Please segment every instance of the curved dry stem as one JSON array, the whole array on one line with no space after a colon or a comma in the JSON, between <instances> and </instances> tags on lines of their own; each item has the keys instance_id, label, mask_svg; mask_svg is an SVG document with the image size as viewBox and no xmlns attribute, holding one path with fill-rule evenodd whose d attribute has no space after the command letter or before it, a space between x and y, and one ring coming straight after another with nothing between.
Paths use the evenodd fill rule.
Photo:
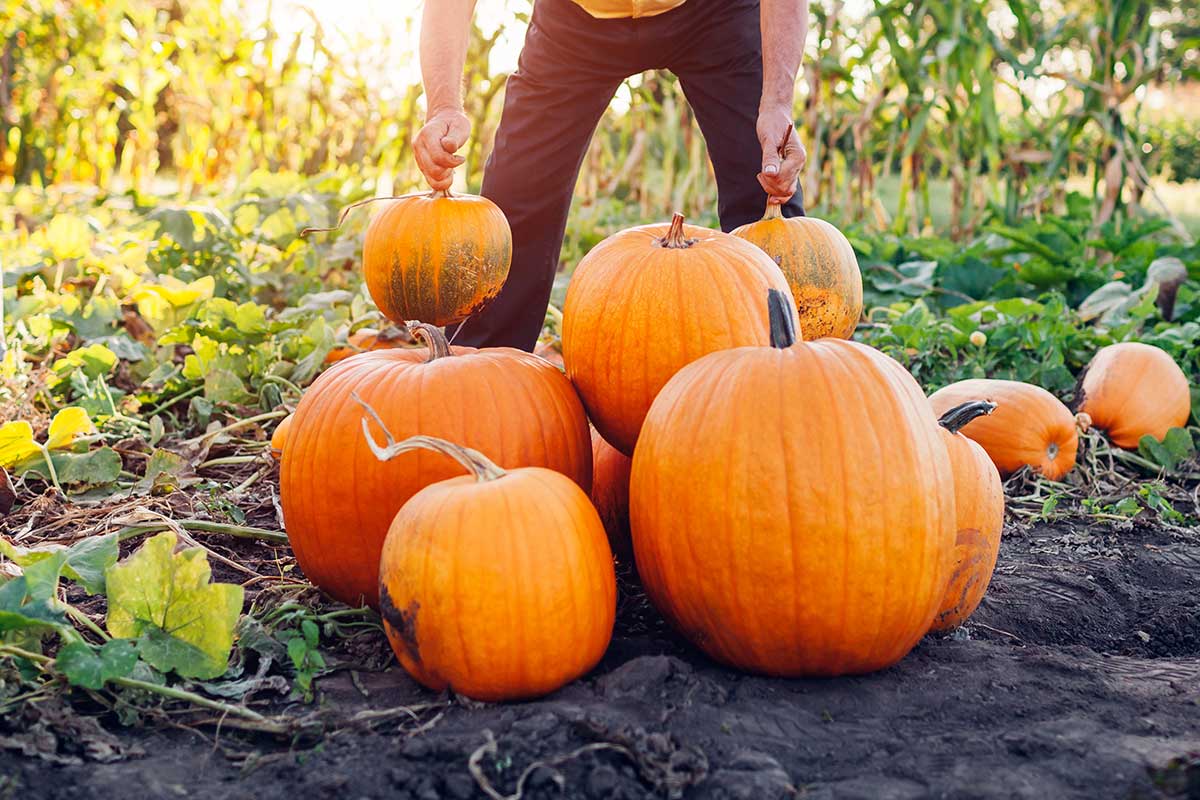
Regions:
<instances>
[{"instance_id":1,"label":"curved dry stem","mask_svg":"<svg viewBox=\"0 0 1200 800\"><path fill-rule=\"evenodd\" d=\"M442 330L436 326L421 322L409 322L408 326L414 336L427 346L430 351L430 355L426 363L442 358L451 356L452 352L449 344Z\"/></svg>"},{"instance_id":2,"label":"curved dry stem","mask_svg":"<svg viewBox=\"0 0 1200 800\"><path fill-rule=\"evenodd\" d=\"M782 218L781 204L773 203L768 201L762 221L777 219Z\"/></svg>"},{"instance_id":3,"label":"curved dry stem","mask_svg":"<svg viewBox=\"0 0 1200 800\"><path fill-rule=\"evenodd\" d=\"M443 454L455 460L480 482L498 479L506 474L504 470L478 451L439 438L421 435L413 436L399 442L396 441L376 411L353 390L350 396L359 403L384 433L386 443L383 447L376 441L370 429L370 424L367 418L362 418L362 430L371 451L381 461L387 461L401 454L419 449L429 450Z\"/></svg>"},{"instance_id":4,"label":"curved dry stem","mask_svg":"<svg viewBox=\"0 0 1200 800\"><path fill-rule=\"evenodd\" d=\"M995 403L985 400L978 400L963 403L952 408L940 417L938 421L941 426L951 433L957 433L970 422L980 416L991 414L997 407Z\"/></svg>"},{"instance_id":5,"label":"curved dry stem","mask_svg":"<svg viewBox=\"0 0 1200 800\"><path fill-rule=\"evenodd\" d=\"M327 232L332 232L340 229L351 211L374 202L406 199L426 194L422 192L417 192L399 196L386 196L369 198L355 202L343 208L339 215L337 223L332 227L325 228L319 227L305 227L299 234L299 238L306 238L310 233ZM448 191L441 196L449 196ZM435 193L428 196L440 196Z\"/></svg>"}]
</instances>

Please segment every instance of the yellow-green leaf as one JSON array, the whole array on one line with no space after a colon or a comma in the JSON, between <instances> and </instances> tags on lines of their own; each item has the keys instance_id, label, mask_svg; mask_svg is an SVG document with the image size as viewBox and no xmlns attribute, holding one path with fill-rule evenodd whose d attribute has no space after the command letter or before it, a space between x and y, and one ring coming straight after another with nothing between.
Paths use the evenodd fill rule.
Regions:
<instances>
[{"instance_id":1,"label":"yellow-green leaf","mask_svg":"<svg viewBox=\"0 0 1200 800\"><path fill-rule=\"evenodd\" d=\"M139 653L159 670L173 670L182 676L209 679L220 676L225 671L243 601L243 587L229 584L210 583L211 572L204 550L195 547L175 554L176 534L165 532L150 539L134 554L106 571L108 602L107 627L112 636L139 639Z\"/></svg>"},{"instance_id":2,"label":"yellow-green leaf","mask_svg":"<svg viewBox=\"0 0 1200 800\"><path fill-rule=\"evenodd\" d=\"M46 237L49 248L54 257L58 259L66 259L79 258L87 254L93 238L92 232L84 219L70 214L59 214L52 219L46 230Z\"/></svg>"},{"instance_id":3,"label":"yellow-green leaf","mask_svg":"<svg viewBox=\"0 0 1200 800\"><path fill-rule=\"evenodd\" d=\"M40 447L34 442L32 426L26 420L9 421L0 427L0 467L8 467L38 452Z\"/></svg>"},{"instance_id":4,"label":"yellow-green leaf","mask_svg":"<svg viewBox=\"0 0 1200 800\"><path fill-rule=\"evenodd\" d=\"M95 433L95 429L87 413L83 408L72 406L60 410L50 423L46 447L50 449L59 449L70 446L77 438Z\"/></svg>"}]
</instances>

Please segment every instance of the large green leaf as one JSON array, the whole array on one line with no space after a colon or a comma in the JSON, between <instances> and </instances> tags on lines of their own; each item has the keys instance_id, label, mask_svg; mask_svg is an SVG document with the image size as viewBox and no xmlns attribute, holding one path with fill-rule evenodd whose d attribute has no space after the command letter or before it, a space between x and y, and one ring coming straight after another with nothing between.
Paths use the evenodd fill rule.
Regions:
<instances>
[{"instance_id":1,"label":"large green leaf","mask_svg":"<svg viewBox=\"0 0 1200 800\"><path fill-rule=\"evenodd\" d=\"M217 677L225 671L243 601L243 591L240 586L210 582L211 572L205 552L198 547L175 553L176 534L165 532L150 539L134 554L107 571L107 587L109 603L106 625L112 636L138 639L139 652L146 661L158 669L174 671L183 676L207 679Z\"/></svg>"}]
</instances>

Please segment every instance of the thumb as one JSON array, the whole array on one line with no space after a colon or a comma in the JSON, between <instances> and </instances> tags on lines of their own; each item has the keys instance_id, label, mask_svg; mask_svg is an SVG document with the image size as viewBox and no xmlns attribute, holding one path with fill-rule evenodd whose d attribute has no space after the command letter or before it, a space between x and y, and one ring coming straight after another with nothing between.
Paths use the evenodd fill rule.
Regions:
<instances>
[{"instance_id":1,"label":"thumb","mask_svg":"<svg viewBox=\"0 0 1200 800\"><path fill-rule=\"evenodd\" d=\"M447 152L454 153L464 145L469 134L469 123L461 119L456 119L448 125L446 133L441 139L441 143L443 147Z\"/></svg>"},{"instance_id":2,"label":"thumb","mask_svg":"<svg viewBox=\"0 0 1200 800\"><path fill-rule=\"evenodd\" d=\"M771 176L778 174L781 166L781 157L775 145L769 144L764 146L762 162L762 173Z\"/></svg>"}]
</instances>

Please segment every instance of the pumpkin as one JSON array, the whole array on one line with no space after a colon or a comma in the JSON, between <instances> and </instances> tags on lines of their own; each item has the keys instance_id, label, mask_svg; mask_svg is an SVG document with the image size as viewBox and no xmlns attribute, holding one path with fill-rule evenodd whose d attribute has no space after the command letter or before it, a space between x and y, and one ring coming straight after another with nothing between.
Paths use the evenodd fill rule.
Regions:
<instances>
[{"instance_id":1,"label":"pumpkin","mask_svg":"<svg viewBox=\"0 0 1200 800\"><path fill-rule=\"evenodd\" d=\"M988 588L998 555L1004 515L1004 494L998 471L980 445L959 433L962 427L978 417L992 413L997 406L987 401L972 401L952 408L938 420L954 474L957 529L951 571L946 590L931 629L937 631L954 629L963 624L977 608Z\"/></svg>"},{"instance_id":2,"label":"pumpkin","mask_svg":"<svg viewBox=\"0 0 1200 800\"><path fill-rule=\"evenodd\" d=\"M585 413L570 383L559 369L532 354L506 348L449 348L440 329L423 323L412 325L415 334L428 345L428 354L418 349L377 350L353 356L331 367L308 389L297 408L282 459L280 485L283 512L291 545L306 577L333 597L348 604L376 603L379 554L390 523L404 502L425 486L458 474L454 460L438 453L411 452L382 464L370 452L360 433L361 408L350 398L353 390L377 410L390 430L404 436L423 434L454 440L485 452L503 467L540 466L562 472L588 491L591 480L590 437Z\"/></svg>"},{"instance_id":3,"label":"pumpkin","mask_svg":"<svg viewBox=\"0 0 1200 800\"><path fill-rule=\"evenodd\" d=\"M862 279L855 253L849 241L835 226L823 220L807 216L783 218L780 205L768 203L763 219L734 229L733 234L758 246L780 266L789 284L803 334L806 340L829 337L849 339L854 331L863 311L863 294Z\"/></svg>"},{"instance_id":4,"label":"pumpkin","mask_svg":"<svg viewBox=\"0 0 1200 800\"><path fill-rule=\"evenodd\" d=\"M364 417L362 430L372 450L384 460L424 448L451 457L471 474L436 482L416 493L397 513L387 535L378 569L381 613L389 642L405 671L434 691L448 689L482 702L536 697L555 690L591 670L603 656L611 637L615 616L616 590L613 562L599 516L580 487L562 474L536 466L504 471L478 452L437 439L418 436L382 447L377 444Z\"/></svg>"},{"instance_id":5,"label":"pumpkin","mask_svg":"<svg viewBox=\"0 0 1200 800\"><path fill-rule=\"evenodd\" d=\"M382 332L370 327L364 327L350 334L345 345L335 346L326 356L324 363L328 365L335 363L363 351L400 347L411 343L411 339L401 330L390 328Z\"/></svg>"},{"instance_id":6,"label":"pumpkin","mask_svg":"<svg viewBox=\"0 0 1200 800\"><path fill-rule=\"evenodd\" d=\"M1136 449L1142 436L1147 434L1161 441L1171 428L1185 426L1191 413L1191 399L1188 381L1182 370L1168 354L1159 348L1142 343L1126 342L1105 347L1098 351L1086 369L1080 384L1079 409L1089 416L1094 426L1104 431L1113 444L1126 449Z\"/></svg>"},{"instance_id":7,"label":"pumpkin","mask_svg":"<svg viewBox=\"0 0 1200 800\"><path fill-rule=\"evenodd\" d=\"M684 224L684 217L677 213L669 225L648 225L625 230L605 239L581 260L571 279L563 311L562 350L567 374L575 384L592 421L604 439L626 455L632 455L644 416L661 387L682 367L708 353L738 346L767 344L767 313L760 300L768 288L787 289L785 276L763 251L729 234Z\"/></svg>"},{"instance_id":8,"label":"pumpkin","mask_svg":"<svg viewBox=\"0 0 1200 800\"><path fill-rule=\"evenodd\" d=\"M282 419L276 427L270 439L270 451L273 458L277 461L281 459L284 448L290 429L293 419L293 415L288 415Z\"/></svg>"},{"instance_id":9,"label":"pumpkin","mask_svg":"<svg viewBox=\"0 0 1200 800\"><path fill-rule=\"evenodd\" d=\"M631 482L631 526L638 572L651 600L686 637L717 660L747 670L780 676L829 676L878 670L900 660L926 632L944 595L955 534L954 475L936 420L916 381L895 360L868 346L838 339L798 342L785 293L772 292L771 347L744 347L710 354L679 371L661 391L649 411L634 455Z\"/></svg>"},{"instance_id":10,"label":"pumpkin","mask_svg":"<svg viewBox=\"0 0 1200 800\"><path fill-rule=\"evenodd\" d=\"M961 433L981 445L1002 475L1006 476L1027 465L1051 480L1059 479L1073 468L1078 448L1078 435L1076 418L1064 404L1043 388L1023 382L993 379L969 379L952 384L937 391L929 399L935 413L941 415L958 405L974 400L985 399L998 405L993 414L976 418L961 428Z\"/></svg>"},{"instance_id":11,"label":"pumpkin","mask_svg":"<svg viewBox=\"0 0 1200 800\"><path fill-rule=\"evenodd\" d=\"M363 246L363 273L371 296L386 318L401 324L408 320L420 320L440 327L461 322L498 295L507 277L511 260L512 245L510 228L502 211L487 198L469 195L450 196L449 192L437 191L391 199L368 225Z\"/></svg>"},{"instance_id":12,"label":"pumpkin","mask_svg":"<svg viewBox=\"0 0 1200 800\"><path fill-rule=\"evenodd\" d=\"M592 480L591 499L597 510L604 525L610 546L618 561L630 564L633 560L629 521L629 481L632 464L631 459L607 443L593 427L592 432Z\"/></svg>"}]
</instances>

